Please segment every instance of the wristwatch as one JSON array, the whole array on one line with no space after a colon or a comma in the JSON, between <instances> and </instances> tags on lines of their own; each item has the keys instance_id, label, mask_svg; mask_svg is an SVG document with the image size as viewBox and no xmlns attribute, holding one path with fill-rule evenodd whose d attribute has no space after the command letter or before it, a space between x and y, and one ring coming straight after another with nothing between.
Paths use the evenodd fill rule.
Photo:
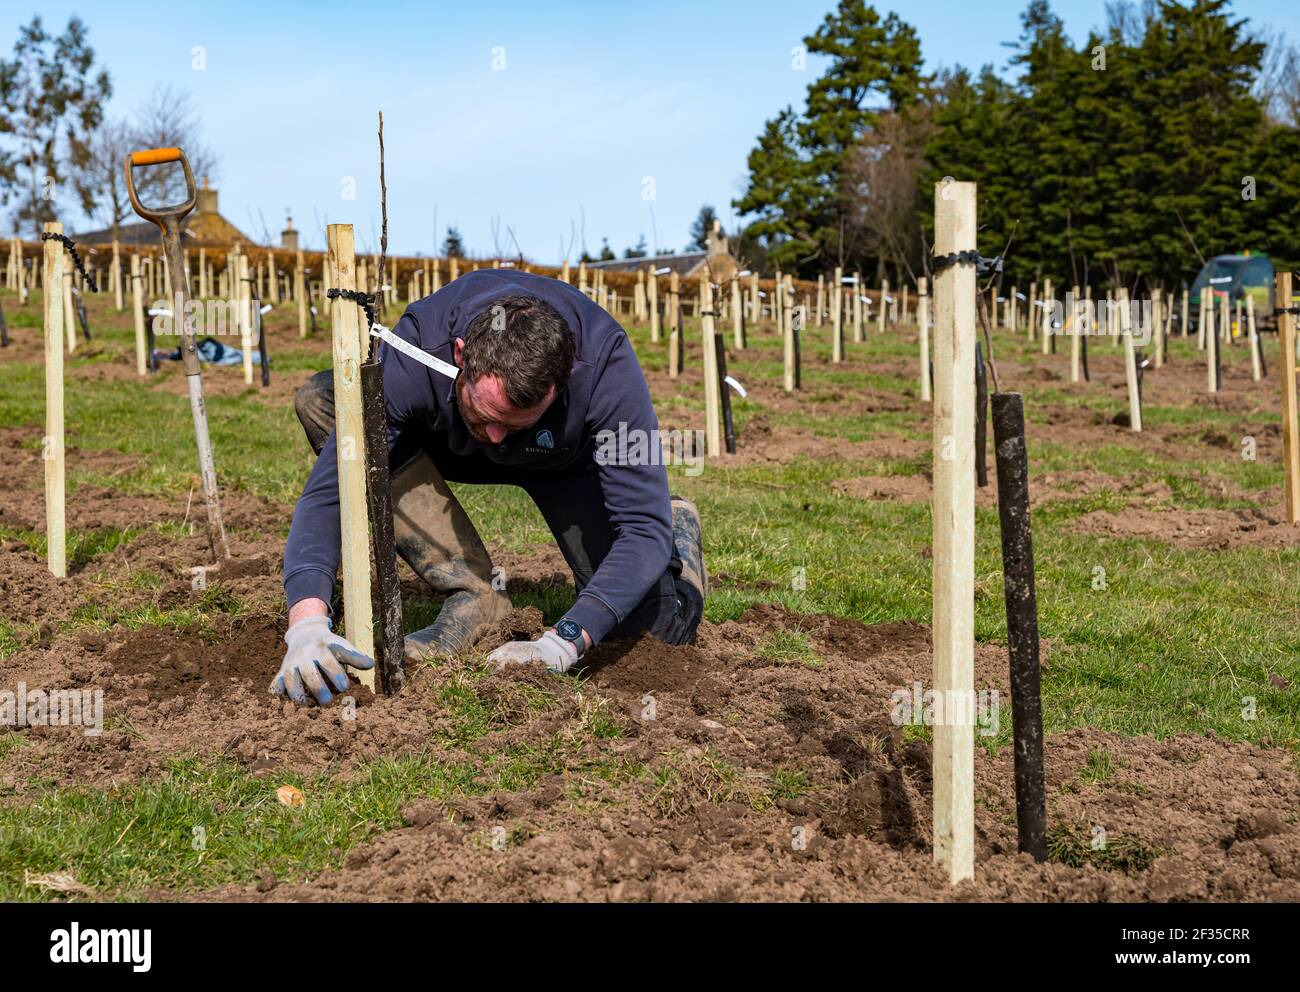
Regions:
<instances>
[{"instance_id":1,"label":"wristwatch","mask_svg":"<svg viewBox=\"0 0 1300 992\"><path fill-rule=\"evenodd\" d=\"M560 638L572 644L576 650L577 656L580 660L585 652L586 646L583 629L579 623L571 619L566 619L559 620L554 629Z\"/></svg>"}]
</instances>

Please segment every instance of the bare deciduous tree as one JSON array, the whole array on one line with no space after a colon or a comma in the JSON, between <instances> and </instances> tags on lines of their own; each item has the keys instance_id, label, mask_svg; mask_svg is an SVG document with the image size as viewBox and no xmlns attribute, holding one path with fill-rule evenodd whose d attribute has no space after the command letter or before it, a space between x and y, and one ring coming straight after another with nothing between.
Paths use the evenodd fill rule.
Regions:
<instances>
[{"instance_id":1,"label":"bare deciduous tree","mask_svg":"<svg viewBox=\"0 0 1300 992\"><path fill-rule=\"evenodd\" d=\"M149 99L137 110L132 135L138 146L148 148L178 146L185 151L197 180L214 177L218 168L218 157L201 138L199 115L188 93L163 86L155 89ZM179 203L185 196L184 175L178 168L151 168L138 173L137 190L143 202L150 205Z\"/></svg>"},{"instance_id":2,"label":"bare deciduous tree","mask_svg":"<svg viewBox=\"0 0 1300 992\"><path fill-rule=\"evenodd\" d=\"M890 259L898 268L915 278L914 264L920 261L922 251L921 212L918 208L918 182L925 165L924 149L933 127L923 107L907 113L885 112L874 129L863 137L850 154L846 177L850 221L858 230L868 253Z\"/></svg>"},{"instance_id":3,"label":"bare deciduous tree","mask_svg":"<svg viewBox=\"0 0 1300 992\"><path fill-rule=\"evenodd\" d=\"M132 210L126 190L124 171L125 156L133 149L134 141L132 131L125 121L109 120L101 124L87 144L85 159L72 175L72 183L80 206L87 217L97 221L112 231L115 240L118 236L119 225L132 215Z\"/></svg>"},{"instance_id":4,"label":"bare deciduous tree","mask_svg":"<svg viewBox=\"0 0 1300 992\"><path fill-rule=\"evenodd\" d=\"M1277 124L1290 127L1300 126L1300 51L1282 32L1266 27L1255 38L1266 46L1262 67L1255 84L1255 93L1272 121Z\"/></svg>"}]
</instances>

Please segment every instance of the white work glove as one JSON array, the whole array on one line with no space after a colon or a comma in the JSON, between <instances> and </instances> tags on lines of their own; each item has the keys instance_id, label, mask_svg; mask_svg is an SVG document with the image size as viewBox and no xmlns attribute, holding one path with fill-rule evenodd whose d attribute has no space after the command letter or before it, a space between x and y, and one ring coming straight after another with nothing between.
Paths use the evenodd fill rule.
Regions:
<instances>
[{"instance_id":1,"label":"white work glove","mask_svg":"<svg viewBox=\"0 0 1300 992\"><path fill-rule=\"evenodd\" d=\"M541 662L554 672L564 673L579 660L577 649L572 643L561 638L553 631L548 630L537 640L508 642L488 655L488 662L493 664L495 672L508 666Z\"/></svg>"},{"instance_id":2,"label":"white work glove","mask_svg":"<svg viewBox=\"0 0 1300 992\"><path fill-rule=\"evenodd\" d=\"M342 664L365 670L374 668L374 660L363 654L346 640L332 632L330 620L325 616L312 616L299 621L289 628L284 638L288 649L283 663L269 690L275 695L286 696L296 703L305 704L310 701L308 693L321 705L328 704L333 698L330 687L340 694L348 690L350 683Z\"/></svg>"}]
</instances>

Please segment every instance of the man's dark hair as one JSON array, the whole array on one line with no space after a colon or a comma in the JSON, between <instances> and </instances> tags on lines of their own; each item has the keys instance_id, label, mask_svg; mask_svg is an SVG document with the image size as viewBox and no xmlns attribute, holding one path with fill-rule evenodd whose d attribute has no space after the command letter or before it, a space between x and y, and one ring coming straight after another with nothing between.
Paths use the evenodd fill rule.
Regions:
<instances>
[{"instance_id":1,"label":"man's dark hair","mask_svg":"<svg viewBox=\"0 0 1300 992\"><path fill-rule=\"evenodd\" d=\"M517 408L533 408L544 400L553 385L557 394L566 386L575 355L575 340L572 332L559 312L543 299L524 294L513 294L494 301L470 323L464 339L462 373L473 383L483 376L496 376L502 381L507 399Z\"/></svg>"}]
</instances>

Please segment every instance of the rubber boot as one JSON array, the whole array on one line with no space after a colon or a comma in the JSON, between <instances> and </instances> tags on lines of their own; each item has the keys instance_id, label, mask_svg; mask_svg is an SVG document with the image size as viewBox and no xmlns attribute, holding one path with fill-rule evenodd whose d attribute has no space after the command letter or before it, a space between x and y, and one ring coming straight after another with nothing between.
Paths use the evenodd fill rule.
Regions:
<instances>
[{"instance_id":1,"label":"rubber boot","mask_svg":"<svg viewBox=\"0 0 1300 992\"><path fill-rule=\"evenodd\" d=\"M708 595L708 578L702 551L702 526L699 511L694 503L681 497L671 497L674 548L682 564L682 578L698 590L702 600Z\"/></svg>"},{"instance_id":2,"label":"rubber boot","mask_svg":"<svg viewBox=\"0 0 1300 992\"><path fill-rule=\"evenodd\" d=\"M447 596L433 625L405 636L406 658L418 661L441 653L456 654L469 650L487 625L503 618L512 606L505 589L494 589L491 559L473 524L428 456L421 453L401 467L391 478L396 552L433 590Z\"/></svg>"}]
</instances>

